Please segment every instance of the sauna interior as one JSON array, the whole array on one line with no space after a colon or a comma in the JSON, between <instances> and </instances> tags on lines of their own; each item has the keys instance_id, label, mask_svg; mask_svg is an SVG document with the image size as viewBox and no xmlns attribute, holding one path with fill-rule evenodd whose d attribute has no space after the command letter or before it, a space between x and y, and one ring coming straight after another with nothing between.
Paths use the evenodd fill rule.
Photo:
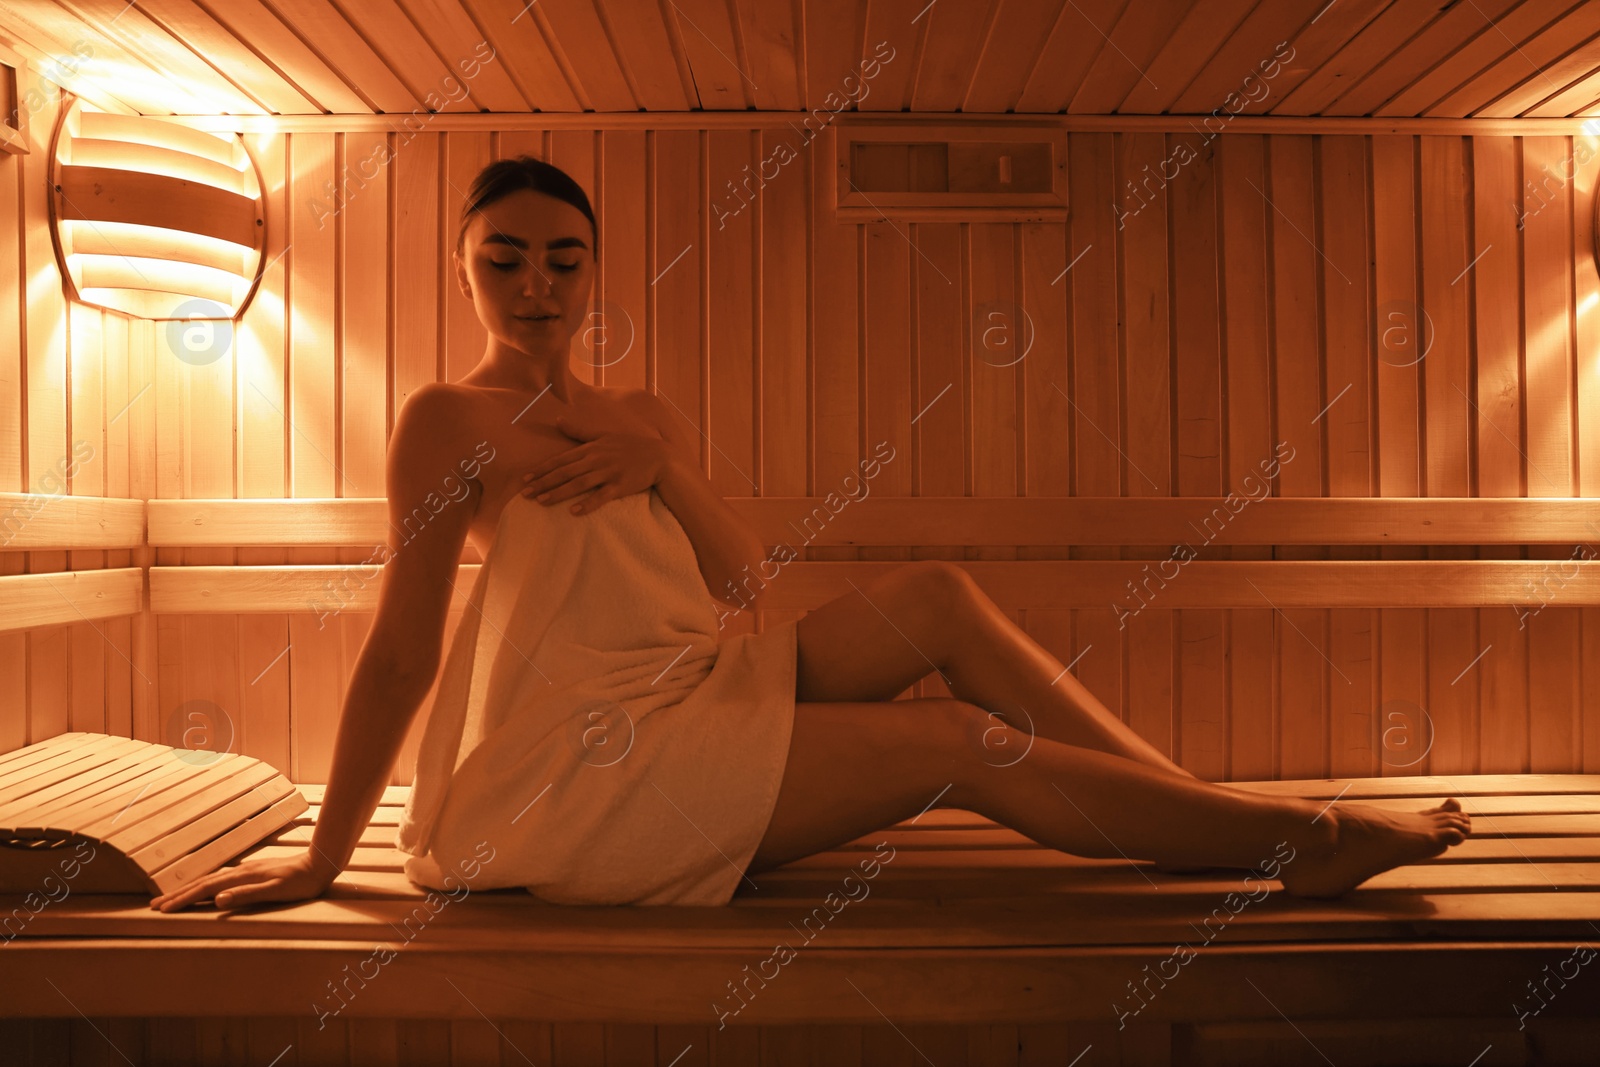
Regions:
<instances>
[{"instance_id":1,"label":"sauna interior","mask_svg":"<svg viewBox=\"0 0 1600 1067\"><path fill-rule=\"evenodd\" d=\"M7 1064L818 1065L1593 1064L1600 1033L1600 563L1600 322L1595 183L1600 152L1600 3L1539 0L3 0L0 30L0 877L92 840L106 860L63 861L0 898L0 1062ZM114 889L95 869L157 856L192 870L305 851L321 805L345 693L374 618L387 543L385 449L409 397L473 370L487 338L449 263L466 189L483 165L522 153L558 164L592 198L600 236L591 311L570 352L581 382L653 392L675 412L713 489L785 564L723 633L765 633L914 560L949 560L1109 710L1188 773L1244 791L1417 810L1457 797L1474 833L1444 854L1382 872L1338 900L1300 900L1234 869L1169 874L1140 859L1071 856L932 797L924 814L752 878L726 907L557 906L515 888L442 899L407 881L394 845L432 695L424 701L351 863L320 898L292 904L152 911L155 886ZM463 551L445 635L448 648L483 558ZM196 780L236 782L163 805L161 778ZM277 784L260 816L234 814L253 782ZM951 695L934 670L899 698ZM91 809L92 828L26 838ZM1029 758L984 743L991 765Z\"/></svg>"}]
</instances>

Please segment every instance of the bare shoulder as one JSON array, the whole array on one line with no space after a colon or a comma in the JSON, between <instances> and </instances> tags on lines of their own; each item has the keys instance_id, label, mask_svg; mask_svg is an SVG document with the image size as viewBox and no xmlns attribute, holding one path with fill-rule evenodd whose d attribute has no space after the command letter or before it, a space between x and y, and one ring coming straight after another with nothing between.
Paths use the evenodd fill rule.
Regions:
<instances>
[{"instance_id":1,"label":"bare shoulder","mask_svg":"<svg viewBox=\"0 0 1600 1067\"><path fill-rule=\"evenodd\" d=\"M397 414L390 447L420 448L445 446L453 442L463 423L468 402L461 392L445 383L431 382L418 387L403 401Z\"/></svg>"}]
</instances>

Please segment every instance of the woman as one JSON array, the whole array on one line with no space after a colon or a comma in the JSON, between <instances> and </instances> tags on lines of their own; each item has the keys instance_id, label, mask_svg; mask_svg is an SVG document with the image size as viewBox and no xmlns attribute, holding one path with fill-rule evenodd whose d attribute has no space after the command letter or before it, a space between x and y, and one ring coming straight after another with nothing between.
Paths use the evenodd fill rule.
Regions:
<instances>
[{"instance_id":1,"label":"woman","mask_svg":"<svg viewBox=\"0 0 1600 1067\"><path fill-rule=\"evenodd\" d=\"M1146 859L1167 870L1256 866L1286 844L1292 851L1279 876L1291 895L1336 897L1380 871L1439 854L1470 834L1470 821L1453 799L1419 813L1255 794L1197 780L1136 735L1003 614L958 567L936 560L904 565L792 622L790 673L780 715L744 740L779 756L764 784L749 778L721 799L744 820L723 831L745 841L731 872L704 876L694 897L682 885L628 898L643 902L724 902L745 878L915 816L934 804L974 811L1053 848L1088 857ZM596 222L586 194L564 171L526 156L489 165L469 192L454 260L457 279L490 334L482 361L459 382L426 386L408 399L398 419L387 463L391 529L403 530L474 440L493 449L470 480L471 497L441 509L398 546L386 567L376 618L353 674L339 726L330 779L310 851L290 861L253 860L219 870L151 902L165 912L211 898L222 908L315 897L342 871L377 805L412 717L438 675L443 631L461 544L470 537L490 564L518 550L495 539L507 522L543 523L539 532L617 530L657 512L709 590L732 589L745 568L760 562L763 548L701 474L692 429L651 392L589 387L570 371L570 340L585 320L598 247ZM589 845L623 858L643 841L638 823L608 825ZM893 700L932 669L941 673L954 698ZM611 515L612 527L581 527L518 503L519 497L575 517ZM569 868L564 900L613 903ZM418 793L429 760L447 777L455 760L430 749L431 732L419 755ZM723 660L702 646L698 679L711 679ZM673 730L661 729L655 759L671 767ZM740 634L772 662L784 648ZM650 618L627 604L605 604L593 610ZM686 821L673 847L687 849L695 834ZM478 743L474 755L508 747Z\"/></svg>"}]
</instances>

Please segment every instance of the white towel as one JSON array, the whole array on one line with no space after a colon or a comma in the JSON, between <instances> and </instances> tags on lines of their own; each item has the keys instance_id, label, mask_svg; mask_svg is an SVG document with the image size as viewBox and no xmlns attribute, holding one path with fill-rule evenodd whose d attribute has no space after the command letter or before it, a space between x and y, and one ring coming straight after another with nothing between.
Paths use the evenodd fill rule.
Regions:
<instances>
[{"instance_id":1,"label":"white towel","mask_svg":"<svg viewBox=\"0 0 1600 1067\"><path fill-rule=\"evenodd\" d=\"M548 506L517 493L507 504L452 642L419 751L414 782L396 837L411 881L436 889L523 887L550 903L723 905L733 897L771 819L788 754L795 702L796 640L793 621L759 634L738 634L719 646L716 608L699 570L693 544L653 487L574 516L567 501Z\"/></svg>"}]
</instances>

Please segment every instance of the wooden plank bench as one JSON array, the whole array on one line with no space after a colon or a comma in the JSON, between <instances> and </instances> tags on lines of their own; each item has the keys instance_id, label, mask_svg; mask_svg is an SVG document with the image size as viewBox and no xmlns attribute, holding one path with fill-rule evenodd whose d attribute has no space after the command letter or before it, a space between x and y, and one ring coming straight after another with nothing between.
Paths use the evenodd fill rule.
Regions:
<instances>
[{"instance_id":1,"label":"wooden plank bench","mask_svg":"<svg viewBox=\"0 0 1600 1067\"><path fill-rule=\"evenodd\" d=\"M1489 775L1232 783L1238 788L1319 798L1371 799L1413 810L1455 795L1474 818L1474 837L1439 858L1380 874L1339 902L1298 901L1237 873L1166 876L1143 862L1084 859L1053 851L971 813L945 808L751 879L727 908L570 907L546 904L518 889L428 895L405 879L392 841L407 787L389 787L347 870L319 900L220 914L208 905L160 915L142 897L67 895L42 907L0 951L4 1036L72 1033L137 1043L147 1036L130 1017L191 1017L212 1028L270 1019L304 1062L357 1062L354 1033L423 1025L493 1027L504 1059L453 1055L449 1062L665 1062L689 1046L682 1063L746 1062L728 1049L783 1047L785 1062L877 1062L865 1049L892 1050L892 1062L1059 1063L1133 1063L1472 1063L1583 1062L1600 1034L1600 969L1582 946L1600 944L1600 775ZM310 810L251 855L294 855L309 839L324 787L305 785ZM652 1036L650 1056L571 1054L598 1032ZM329 1039L354 1058L313 1050ZM6 915L22 901L0 897Z\"/></svg>"}]
</instances>

